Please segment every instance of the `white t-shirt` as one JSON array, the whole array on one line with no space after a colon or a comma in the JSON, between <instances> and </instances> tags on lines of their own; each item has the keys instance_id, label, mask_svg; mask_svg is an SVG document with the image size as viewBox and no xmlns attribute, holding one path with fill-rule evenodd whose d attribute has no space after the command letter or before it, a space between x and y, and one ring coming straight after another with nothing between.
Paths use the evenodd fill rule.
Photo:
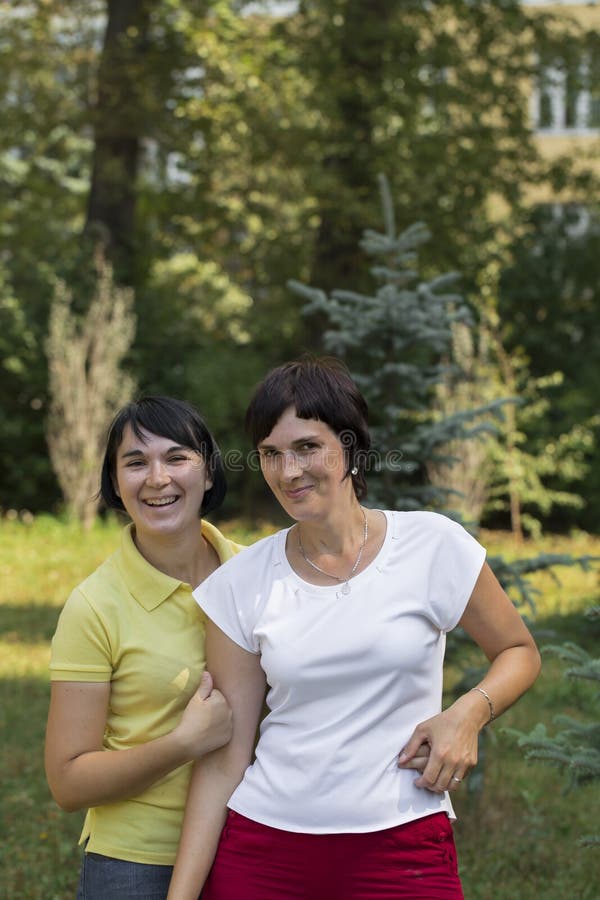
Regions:
<instances>
[{"instance_id":1,"label":"white t-shirt","mask_svg":"<svg viewBox=\"0 0 600 900\"><path fill-rule=\"evenodd\" d=\"M485 551L462 527L444 516L428 512L386 512L387 528L383 545L373 562L350 581L351 594L341 594L340 585L316 586L302 580L292 569L284 553L288 529L260 541L217 569L193 594L208 616L233 640L248 652L259 653L270 689L266 700L270 711L262 723L255 758L229 802L230 808L255 821L291 832L326 833L379 831L442 810L454 817L448 794L441 795L413 786L418 773L397 768L397 756L418 723L440 712L445 634L459 622L484 561Z\"/></svg>"}]
</instances>

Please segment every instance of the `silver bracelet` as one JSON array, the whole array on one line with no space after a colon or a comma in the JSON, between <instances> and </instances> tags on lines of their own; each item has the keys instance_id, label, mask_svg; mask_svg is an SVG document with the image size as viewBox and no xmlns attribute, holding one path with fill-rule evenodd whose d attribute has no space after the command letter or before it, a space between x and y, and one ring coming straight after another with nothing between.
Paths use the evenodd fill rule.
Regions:
<instances>
[{"instance_id":1,"label":"silver bracelet","mask_svg":"<svg viewBox=\"0 0 600 900\"><path fill-rule=\"evenodd\" d=\"M471 690L480 692L485 698L488 704L489 708L490 715L488 720L485 724L489 724L496 718L493 703L489 695L483 688L479 687L475 687L471 689Z\"/></svg>"}]
</instances>

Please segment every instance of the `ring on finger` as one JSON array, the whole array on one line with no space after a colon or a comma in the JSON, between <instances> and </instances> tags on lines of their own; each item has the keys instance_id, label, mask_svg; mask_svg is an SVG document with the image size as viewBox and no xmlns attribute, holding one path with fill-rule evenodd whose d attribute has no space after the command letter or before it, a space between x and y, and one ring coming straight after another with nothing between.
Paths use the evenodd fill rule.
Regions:
<instances>
[{"instance_id":1,"label":"ring on finger","mask_svg":"<svg viewBox=\"0 0 600 900\"><path fill-rule=\"evenodd\" d=\"M453 775L452 777L452 781L453 781L456 783L460 783L462 782L462 778L456 777L458 776Z\"/></svg>"}]
</instances>

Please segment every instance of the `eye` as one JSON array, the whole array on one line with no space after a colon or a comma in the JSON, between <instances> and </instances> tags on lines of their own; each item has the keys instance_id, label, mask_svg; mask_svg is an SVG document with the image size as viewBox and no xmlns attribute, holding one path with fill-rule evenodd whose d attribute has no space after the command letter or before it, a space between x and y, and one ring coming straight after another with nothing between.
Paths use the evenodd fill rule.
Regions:
<instances>
[{"instance_id":1,"label":"eye","mask_svg":"<svg viewBox=\"0 0 600 900\"><path fill-rule=\"evenodd\" d=\"M141 459L133 459L128 461L125 465L128 468L138 468L144 465L144 461Z\"/></svg>"},{"instance_id":2,"label":"eye","mask_svg":"<svg viewBox=\"0 0 600 900\"><path fill-rule=\"evenodd\" d=\"M314 442L305 442L299 446L299 451L304 453L311 452L318 449L318 445Z\"/></svg>"},{"instance_id":3,"label":"eye","mask_svg":"<svg viewBox=\"0 0 600 900\"><path fill-rule=\"evenodd\" d=\"M274 459L278 455L278 451L273 448L262 448L258 451L262 459Z\"/></svg>"},{"instance_id":4,"label":"eye","mask_svg":"<svg viewBox=\"0 0 600 900\"><path fill-rule=\"evenodd\" d=\"M184 454L176 454L169 456L168 461L173 463L182 462L188 462L190 459L190 457Z\"/></svg>"}]
</instances>

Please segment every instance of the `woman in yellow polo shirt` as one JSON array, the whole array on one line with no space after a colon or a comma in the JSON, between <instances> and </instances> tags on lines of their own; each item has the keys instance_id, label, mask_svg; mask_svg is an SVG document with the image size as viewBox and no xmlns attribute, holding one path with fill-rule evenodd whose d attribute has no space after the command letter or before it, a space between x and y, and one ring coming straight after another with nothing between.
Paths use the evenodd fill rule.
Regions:
<instances>
[{"instance_id":1,"label":"woman in yellow polo shirt","mask_svg":"<svg viewBox=\"0 0 600 900\"><path fill-rule=\"evenodd\" d=\"M73 591L62 612L52 644L51 669L52 688L46 740L46 775L55 800L65 811L88 809L81 838L85 849L77 900L164 900L177 848L192 761L229 741L232 726L229 708L204 669L204 617L192 596L192 589L241 548L200 517L221 505L226 489L223 467L215 441L195 408L168 397L148 397L122 408L110 428L101 476L101 494L108 507L126 511L132 523L123 530L119 549Z\"/></svg>"}]
</instances>

